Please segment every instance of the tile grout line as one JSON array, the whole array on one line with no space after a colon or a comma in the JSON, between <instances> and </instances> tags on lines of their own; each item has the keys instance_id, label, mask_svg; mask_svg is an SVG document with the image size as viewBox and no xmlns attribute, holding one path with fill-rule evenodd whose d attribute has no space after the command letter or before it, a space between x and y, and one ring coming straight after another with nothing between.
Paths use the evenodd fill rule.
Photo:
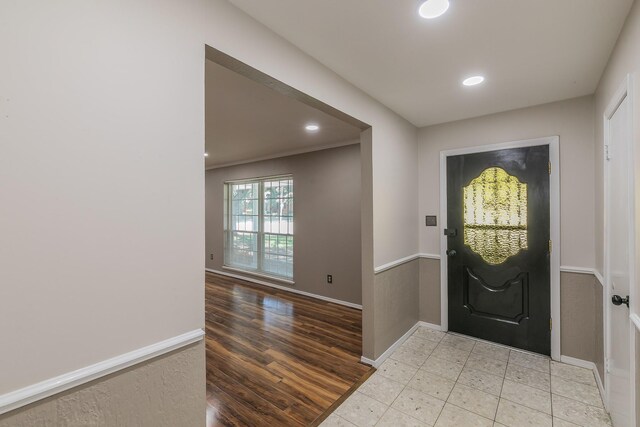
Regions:
<instances>
[{"instance_id":1,"label":"tile grout line","mask_svg":"<svg viewBox=\"0 0 640 427\"><path fill-rule=\"evenodd\" d=\"M501 402L503 399L502 394L504 387L504 383L506 380L506 372L508 368L510 362L512 349L509 349L509 355L507 359L507 367L505 368L505 372L502 381L499 398L498 402L498 406L496 408L496 413L494 417L494 425L497 421L497 415Z\"/></svg>"},{"instance_id":2,"label":"tile grout line","mask_svg":"<svg viewBox=\"0 0 640 427\"><path fill-rule=\"evenodd\" d=\"M445 405L441 411L434 425L438 423L437 422L442 414L447 403L449 403L449 400L453 391L458 383L458 382L460 375L464 369L464 368L467 364L471 354L476 345L475 341L470 351L466 358L464 363L460 372L457 376L452 389L447 397L445 401ZM458 405L454 405L450 403L451 405L456 406ZM472 413L474 412L468 411Z\"/></svg>"},{"instance_id":3,"label":"tile grout line","mask_svg":"<svg viewBox=\"0 0 640 427\"><path fill-rule=\"evenodd\" d=\"M418 366L416 373L412 376L406 384L403 384L403 388L393 400L387 407L387 408L380 418L376 423L377 426L380 421L389 410L401 394L408 388L408 384L417 376L419 372L422 367L426 362L426 358L424 362ZM437 344L435 348L428 353L427 360L435 350L440 344L442 340L438 341L437 340ZM401 363L406 365L411 366L403 362L393 359L392 355L390 355L390 358L398 363ZM412 416L401 411L398 411L403 414L408 416L413 419L417 419ZM432 340L423 339L419 337L415 337L424 341L436 342ZM384 378L388 380L395 381L381 374L380 375ZM415 332L410 336L413 337ZM384 402L377 402L384 404ZM439 418L440 413L437 417ZM374 397L373 399L377 401Z\"/></svg>"},{"instance_id":4,"label":"tile grout line","mask_svg":"<svg viewBox=\"0 0 640 427\"><path fill-rule=\"evenodd\" d=\"M467 365L468 362L473 352L477 345L480 341L476 340L467 358L460 374L454 385L458 385L459 377L462 373ZM488 419L492 422L492 426L496 421L497 411L499 404L500 396L498 396L498 403L494 412L492 420L481 415L471 411L465 408L461 408L483 418ZM464 385L470 388L493 396L492 394L474 387L468 386ZM474 370L486 374L493 375L492 373L488 373L484 371L477 370L470 367L469 366L469 370ZM480 357L486 358L486 359L490 360L482 355L477 355ZM458 406L452 403L451 403L453 406ZM504 375L503 377L503 383L504 381ZM463 386L464 384L459 383ZM502 386L500 393L501 395Z\"/></svg>"},{"instance_id":5,"label":"tile grout line","mask_svg":"<svg viewBox=\"0 0 640 427\"><path fill-rule=\"evenodd\" d=\"M446 335L446 333L445 333L438 343L436 347L431 351L427 359L422 364L418 369L416 373L405 387L405 390L408 386L408 385L413 378L417 375L420 370L424 365L428 359L428 358L432 356L436 349L442 344L442 341ZM446 405L446 399L442 408L439 412L438 415L435 420L433 425L435 426L437 423L441 415L445 405ZM437 358L438 357L434 356L433 357ZM449 397L448 395L447 398Z\"/></svg>"},{"instance_id":6,"label":"tile grout line","mask_svg":"<svg viewBox=\"0 0 640 427\"><path fill-rule=\"evenodd\" d=\"M427 364L427 359L429 358L442 342L442 337L434 349L429 352L429 357L428 355L426 360L419 366L417 371L416 372L409 380L404 386L403 388L393 401L391 404L393 405L398 398L402 393L404 391L409 387L409 384L418 374L424 365L426 362ZM435 426L437 423L441 413L442 413L442 409L444 409L444 405L443 404L442 408L438 414L438 416L433 424ZM401 412L409 417L413 418L414 417L410 417L412 416L401 411L398 412ZM391 408L391 405L389 405L389 408ZM398 361L396 362L403 363L399 361ZM435 396L434 399L437 399ZM414 418L414 419L418 419L416 418ZM417 336L416 338L418 338ZM427 341L429 341L428 339ZM433 397L432 395L431 397ZM418 421L420 421L419 419ZM377 422L376 424L378 424ZM415 335L415 332L414 333ZM446 401L445 402L446 404ZM386 411L385 412L386 414Z\"/></svg>"}]
</instances>

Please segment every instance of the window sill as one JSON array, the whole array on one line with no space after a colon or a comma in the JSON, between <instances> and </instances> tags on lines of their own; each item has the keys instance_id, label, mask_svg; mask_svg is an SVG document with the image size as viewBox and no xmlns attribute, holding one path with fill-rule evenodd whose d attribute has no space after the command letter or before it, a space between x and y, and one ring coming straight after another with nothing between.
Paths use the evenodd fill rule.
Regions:
<instances>
[{"instance_id":1,"label":"window sill","mask_svg":"<svg viewBox=\"0 0 640 427\"><path fill-rule=\"evenodd\" d=\"M249 270L245 270L240 268L223 265L222 268L225 270L241 273L249 275L278 282L289 285L295 285L295 281L283 278Z\"/></svg>"}]
</instances>

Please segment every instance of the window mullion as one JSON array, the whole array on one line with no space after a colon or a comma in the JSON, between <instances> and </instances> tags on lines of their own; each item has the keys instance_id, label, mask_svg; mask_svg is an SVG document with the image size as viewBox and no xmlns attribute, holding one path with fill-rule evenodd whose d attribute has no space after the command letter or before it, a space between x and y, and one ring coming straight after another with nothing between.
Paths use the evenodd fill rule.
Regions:
<instances>
[{"instance_id":1,"label":"window mullion","mask_svg":"<svg viewBox=\"0 0 640 427\"><path fill-rule=\"evenodd\" d=\"M257 262L259 271L263 271L264 257L264 217L263 219L264 211L264 181L260 180L258 184L259 189L258 202L258 253Z\"/></svg>"},{"instance_id":2,"label":"window mullion","mask_svg":"<svg viewBox=\"0 0 640 427\"><path fill-rule=\"evenodd\" d=\"M224 264L231 263L231 258L230 253L232 249L231 246L232 225L231 208L233 202L232 197L231 184L225 184L226 200L225 199L226 205L226 216L225 220L226 234L226 246L223 250Z\"/></svg>"}]
</instances>

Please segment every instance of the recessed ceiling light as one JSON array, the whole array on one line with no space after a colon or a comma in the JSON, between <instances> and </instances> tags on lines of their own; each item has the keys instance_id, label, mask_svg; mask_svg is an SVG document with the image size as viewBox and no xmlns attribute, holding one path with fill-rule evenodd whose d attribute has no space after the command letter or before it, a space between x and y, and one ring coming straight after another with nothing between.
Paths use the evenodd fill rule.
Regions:
<instances>
[{"instance_id":1,"label":"recessed ceiling light","mask_svg":"<svg viewBox=\"0 0 640 427\"><path fill-rule=\"evenodd\" d=\"M317 132L320 128L320 126L316 124L308 124L305 126L305 130L309 132Z\"/></svg>"},{"instance_id":2,"label":"recessed ceiling light","mask_svg":"<svg viewBox=\"0 0 640 427\"><path fill-rule=\"evenodd\" d=\"M485 79L483 76L472 76L462 81L463 85L468 86L474 86L483 83Z\"/></svg>"},{"instance_id":3,"label":"recessed ceiling light","mask_svg":"<svg viewBox=\"0 0 640 427\"><path fill-rule=\"evenodd\" d=\"M208 157L209 156L208 152L205 152L204 155L204 157Z\"/></svg>"},{"instance_id":4,"label":"recessed ceiling light","mask_svg":"<svg viewBox=\"0 0 640 427\"><path fill-rule=\"evenodd\" d=\"M450 5L448 0L421 0L421 4L418 11L421 17L427 19L431 19L436 18L444 14L448 9Z\"/></svg>"}]
</instances>

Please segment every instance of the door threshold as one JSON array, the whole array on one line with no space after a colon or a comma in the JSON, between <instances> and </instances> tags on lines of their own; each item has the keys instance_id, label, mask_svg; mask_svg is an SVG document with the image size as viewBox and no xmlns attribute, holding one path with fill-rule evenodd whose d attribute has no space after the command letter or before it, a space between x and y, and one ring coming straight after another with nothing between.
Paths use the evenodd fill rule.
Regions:
<instances>
[{"instance_id":1,"label":"door threshold","mask_svg":"<svg viewBox=\"0 0 640 427\"><path fill-rule=\"evenodd\" d=\"M481 342L493 345L499 347L508 349L535 356L541 357L545 357L554 360L550 356L514 347L494 342L467 335L451 331L447 331L446 333L457 336L470 339Z\"/></svg>"}]
</instances>

